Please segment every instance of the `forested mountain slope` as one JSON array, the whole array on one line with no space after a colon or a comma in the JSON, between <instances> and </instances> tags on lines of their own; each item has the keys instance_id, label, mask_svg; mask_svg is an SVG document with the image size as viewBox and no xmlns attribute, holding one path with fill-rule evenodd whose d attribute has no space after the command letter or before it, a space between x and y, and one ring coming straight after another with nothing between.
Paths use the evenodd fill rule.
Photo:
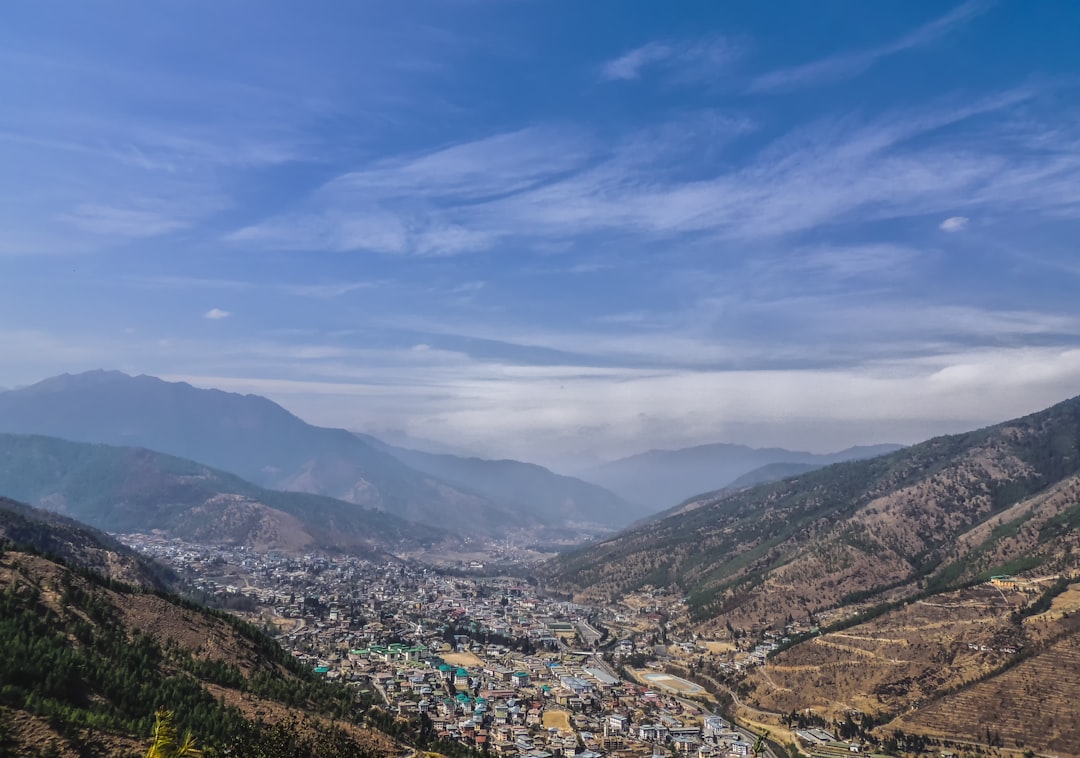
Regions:
<instances>
[{"instance_id":1,"label":"forested mountain slope","mask_svg":"<svg viewBox=\"0 0 1080 758\"><path fill-rule=\"evenodd\" d=\"M132 550L106 534L71 519L0 496L0 541L58 557L70 563L89 568L111 579L149 588L166 589L174 586L177 578L171 569Z\"/></svg>"},{"instance_id":2,"label":"forested mountain slope","mask_svg":"<svg viewBox=\"0 0 1080 758\"><path fill-rule=\"evenodd\" d=\"M181 732L190 728L202 747L228 749L239 755L371 756L396 754L403 748L377 730L362 726L367 708L348 687L331 685L304 668L260 631L225 614L213 613L165 595L149 593L53 562L48 558L6 549L0 556L0 748L2 754L109 755L143 755L149 739L157 707L164 704L175 711Z\"/></svg>"}]
</instances>

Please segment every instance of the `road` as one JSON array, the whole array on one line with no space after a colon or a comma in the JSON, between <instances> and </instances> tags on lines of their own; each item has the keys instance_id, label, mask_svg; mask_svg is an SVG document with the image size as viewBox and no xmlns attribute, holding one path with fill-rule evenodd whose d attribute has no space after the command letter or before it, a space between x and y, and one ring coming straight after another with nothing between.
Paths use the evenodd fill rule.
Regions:
<instances>
[{"instance_id":1,"label":"road","mask_svg":"<svg viewBox=\"0 0 1080 758\"><path fill-rule=\"evenodd\" d=\"M718 718L723 718L721 715L710 711L704 707L701 703L693 701L687 701L682 698L676 697L676 699L686 707L690 707L703 710L703 718L715 717ZM725 719L731 722L733 728L741 734L752 745L757 741L759 734L739 725L730 719ZM761 755L765 758L778 758L767 744L764 751ZM736 703L741 705L738 701L733 694Z\"/></svg>"},{"instance_id":2,"label":"road","mask_svg":"<svg viewBox=\"0 0 1080 758\"><path fill-rule=\"evenodd\" d=\"M716 717L731 722L733 728L741 734L752 745L756 742L759 733L738 725L732 719L724 717L707 709L701 702L688 700L674 695L670 695L685 707L703 711L703 718ZM736 693L726 688L721 688L730 695L737 706L760 713L766 713L742 703ZM765 758L777 758L776 754L766 745L765 751L761 754ZM714 686L718 686L716 682L710 678ZM605 665L605 670L611 670Z\"/></svg>"},{"instance_id":3,"label":"road","mask_svg":"<svg viewBox=\"0 0 1080 758\"><path fill-rule=\"evenodd\" d=\"M585 621L579 621L575 625L579 634L584 642L586 646L591 646L599 642L603 635L591 625Z\"/></svg>"}]
</instances>

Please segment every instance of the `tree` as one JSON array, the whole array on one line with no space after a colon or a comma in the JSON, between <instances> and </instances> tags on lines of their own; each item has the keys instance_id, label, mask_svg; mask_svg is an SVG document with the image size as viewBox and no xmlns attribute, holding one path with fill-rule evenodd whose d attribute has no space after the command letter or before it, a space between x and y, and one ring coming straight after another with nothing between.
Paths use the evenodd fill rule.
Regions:
<instances>
[{"instance_id":1,"label":"tree","mask_svg":"<svg viewBox=\"0 0 1080 758\"><path fill-rule=\"evenodd\" d=\"M767 730L758 735L752 750L753 754L756 758L760 758L761 755L766 752L767 747L766 740L769 734Z\"/></svg>"},{"instance_id":2,"label":"tree","mask_svg":"<svg viewBox=\"0 0 1080 758\"><path fill-rule=\"evenodd\" d=\"M201 750L196 747L195 741L190 731L179 742L174 722L174 713L160 706L155 713L155 724L152 742L146 753L144 758L200 758L203 754Z\"/></svg>"}]
</instances>

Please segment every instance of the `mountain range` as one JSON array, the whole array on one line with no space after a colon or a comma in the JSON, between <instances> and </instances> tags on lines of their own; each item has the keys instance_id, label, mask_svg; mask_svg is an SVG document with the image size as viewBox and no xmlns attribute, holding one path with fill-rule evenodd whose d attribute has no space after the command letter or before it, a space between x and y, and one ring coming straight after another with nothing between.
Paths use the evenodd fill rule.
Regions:
<instances>
[{"instance_id":1,"label":"mountain range","mask_svg":"<svg viewBox=\"0 0 1080 758\"><path fill-rule=\"evenodd\" d=\"M665 660L666 669L732 694L731 713L783 733L784 728L822 718L848 740L874 733L895 753L923 753L932 739L946 747L997 746L1031 755L1078 755L1080 718L1075 707L1080 685L1080 396L1034 414L969 433L940 437L883 456L794 473L781 481L724 489L691 499L649 521L549 561L539 572L547 590L628 613L659 609L665 632L677 638L694 637L727 652ZM745 665L756 642L769 640L753 665Z\"/></svg>"},{"instance_id":2,"label":"mountain range","mask_svg":"<svg viewBox=\"0 0 1080 758\"><path fill-rule=\"evenodd\" d=\"M539 465L512 460L496 460L431 453L385 445L386 450L409 466L465 490L472 490L494 501L515 504L524 512L538 514L550 525L561 524L593 531L610 531L612 527L625 525L651 514L653 510L633 503L600 486L572 477L557 474Z\"/></svg>"},{"instance_id":3,"label":"mountain range","mask_svg":"<svg viewBox=\"0 0 1080 758\"><path fill-rule=\"evenodd\" d=\"M408 522L390 514L323 496L265 489L232 475L195 462L145 449L76 442L35 435L0 434L0 485L9 496L73 518L96 528L113 532L157 532L195 542L243 544L258 549L296 551L319 548L377 555L401 547L411 548L447 539L448 535L436 527Z\"/></svg>"},{"instance_id":4,"label":"mountain range","mask_svg":"<svg viewBox=\"0 0 1080 758\"><path fill-rule=\"evenodd\" d=\"M485 462L451 456L433 456L390 446L350 431L312 426L266 398L204 389L147 376L131 376L115 371L93 371L81 374L57 376L28 387L0 393L0 432L50 436L75 441L143 448L187 459L240 477L268 490L300 492L329 497L391 514L405 520L466 535L501 535L519 531L572 533L584 526L595 532L609 532L634 520L642 512L598 487L557 475L540 467L508 461ZM567 519L578 526L568 532L564 526Z\"/></svg>"},{"instance_id":5,"label":"mountain range","mask_svg":"<svg viewBox=\"0 0 1080 758\"><path fill-rule=\"evenodd\" d=\"M657 512L704 493L729 487L740 477L772 464L795 464L820 467L843 461L869 458L895 451L902 446L889 444L853 447L834 453L820 454L776 448L754 448L738 444L716 443L672 450L652 450L613 461L579 472L578 476L612 491L626 499L647 506L650 511ZM784 475L787 471L765 469L757 475L759 480L771 480Z\"/></svg>"},{"instance_id":6,"label":"mountain range","mask_svg":"<svg viewBox=\"0 0 1080 758\"><path fill-rule=\"evenodd\" d=\"M837 464L745 490L703 496L661 518L553 560L545 569L552 584L585 599L603 599L645 587L672 587L686 595L692 620L706 627L720 622L751 628L775 623L790 615L807 618L831 609L945 589L992 574L1034 569L1056 572L1076 567L1080 553L1080 397L1041 412L971 433L936 438L883 456Z\"/></svg>"}]
</instances>

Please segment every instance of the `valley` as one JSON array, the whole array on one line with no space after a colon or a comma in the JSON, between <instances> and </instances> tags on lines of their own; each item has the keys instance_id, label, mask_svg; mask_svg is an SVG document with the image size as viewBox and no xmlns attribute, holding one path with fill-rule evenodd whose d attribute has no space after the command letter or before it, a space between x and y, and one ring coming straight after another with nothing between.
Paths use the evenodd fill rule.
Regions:
<instances>
[{"instance_id":1,"label":"valley","mask_svg":"<svg viewBox=\"0 0 1080 758\"><path fill-rule=\"evenodd\" d=\"M343 740L387 739L455 756L477 751L518 758L569 756L640 758L661 751L710 758L768 753L770 758L848 754L925 755L936 752L1074 757L1080 733L1072 708L1080 624L1080 463L1080 398L1029 416L865 458L834 463L774 462L745 471L725 486L649 516L602 488L528 464L403 451L361 434L347 438L375 452L362 465L375 467L349 491L394 477L407 487L365 502L257 484L213 465L148 449L28 433L0 433L0 476L9 494L46 510L7 500L0 509L0 537L162 593L180 591L267 635L287 666L261 675L257 660L186 612L121 588L104 599L123 634L161 646L161 673L172 675L171 644L221 669L191 668L202 689L236 719L227 727L194 721L218 745L258 722L276 729L301 708L310 720L333 718ZM131 387L234 413L254 407L321 444L341 434L304 426L259 399L197 390L140 377ZM45 382L15 414L18 425L57 432L37 394L63 405L87 392L129 385L129 377L106 374ZM7 700L12 735L39 734L42 709L34 693ZM36 577L53 569L18 558L6 582L44 588L59 580ZM440 492L439 519L394 499L428 485ZM297 704L288 692L326 686L343 698L335 708ZM130 713L105 719L121 744L149 722ZM255 420L264 451L291 449L288 437ZM61 745L99 744L92 735L67 726L49 738ZM46 599L46 617L76 622ZM316 455L304 466L311 475L329 460Z\"/></svg>"},{"instance_id":2,"label":"valley","mask_svg":"<svg viewBox=\"0 0 1080 758\"><path fill-rule=\"evenodd\" d=\"M168 559L178 571L198 577L199 588L237 606L246 598L246 617L278 630L277 638L303 662L331 679L364 683L402 714L427 714L442 737L473 746L501 743L501 752L555 751L581 737L590 752L629 756L679 737L700 752L715 748L735 754L767 730L779 750L821 755L821 740L805 734L807 726L858 752L993 748L1004 754L1073 755L1072 680L1053 671L1072 671L1073 648L1080 638L1080 576L1005 577L903 604L860 623L857 606L819 616L816 627L801 621L761 633L701 634L687 611L684 597L649 590L603 606L582 605L550 596L527 580L483 572L446 574L421 564L380 564L350 559L268 557L160 543L140 548ZM710 736L703 724L724 713L731 732ZM657 733L641 726L658 715L671 729ZM897 731L912 739L909 750L894 744ZM1032 687L1040 674L1053 678L1053 686ZM997 713L991 733L985 732L986 713ZM567 723L538 736L536 725L562 724ZM992 705L976 704L1017 691Z\"/></svg>"}]
</instances>

